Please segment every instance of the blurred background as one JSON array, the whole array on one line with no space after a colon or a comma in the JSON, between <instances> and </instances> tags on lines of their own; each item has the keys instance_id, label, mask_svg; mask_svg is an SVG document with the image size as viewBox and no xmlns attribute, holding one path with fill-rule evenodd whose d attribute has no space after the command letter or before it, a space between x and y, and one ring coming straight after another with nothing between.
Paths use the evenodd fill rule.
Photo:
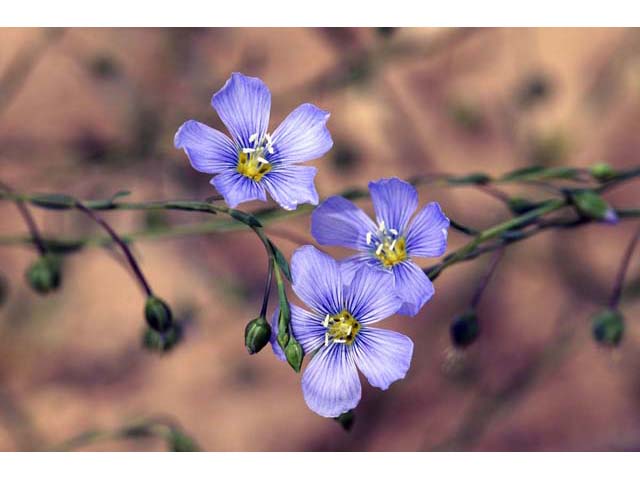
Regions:
<instances>
[{"instance_id":1,"label":"blurred background","mask_svg":"<svg viewBox=\"0 0 640 480\"><path fill-rule=\"evenodd\" d=\"M244 326L260 310L266 266L265 252L251 231L139 240L133 248L154 290L170 303L184 326L184 339L163 356L141 347L144 296L116 250L93 247L65 256L63 286L55 295L39 296L24 282L24 271L36 257L34 248L10 240L27 232L13 202L0 202L0 398L0 450L47 449L90 429L113 429L136 419L158 415L172 419L205 450L635 450L640 448L640 280L637 257L632 266L622 306L627 322L624 341L615 351L598 346L591 337L589 317L607 302L622 253L634 228L633 222L547 233L509 247L479 306L481 336L464 351L451 346L449 324L466 309L489 260L487 256L449 268L435 282L436 294L415 319L393 318L384 325L412 336L416 350L408 376L384 393L363 383L363 397L351 432L311 412L303 401L299 377L267 349L250 358L243 345ZM0 179L20 192L63 192L82 198L107 198L119 190L131 190L130 200L204 199L214 194L207 175L192 170L183 152L173 149L173 136L180 123L192 118L224 130L209 101L233 71L261 77L273 91L271 130L297 105L309 101L330 112L334 149L311 164L319 167L316 185L322 198L385 176L408 177L433 172L498 174L527 165L567 165L585 167L603 161L621 169L639 164L640 141L640 31L628 29L82 29L0 29ZM504 205L474 188L420 186L420 204L437 200L452 219L483 229L509 217ZM211 220L206 215L192 212L118 212L101 213L120 232L153 231ZM102 233L81 213L31 209L45 235L72 238ZM288 257L300 244L311 243L308 214L267 224L266 230ZM92 443L80 448L91 450L163 450L162 439L141 437ZM606 197L616 207L638 206L640 189L631 182ZM464 236L451 231L449 252L467 242ZM510 188L509 192L539 197L539 190ZM265 206L256 202L241 206L249 210Z\"/></svg>"}]
</instances>

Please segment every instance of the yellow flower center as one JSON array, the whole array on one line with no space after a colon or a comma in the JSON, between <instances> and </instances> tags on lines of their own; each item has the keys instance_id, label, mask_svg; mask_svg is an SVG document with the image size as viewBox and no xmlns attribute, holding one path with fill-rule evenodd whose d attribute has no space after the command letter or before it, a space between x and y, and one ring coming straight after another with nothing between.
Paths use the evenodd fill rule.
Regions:
<instances>
[{"instance_id":1,"label":"yellow flower center","mask_svg":"<svg viewBox=\"0 0 640 480\"><path fill-rule=\"evenodd\" d=\"M264 175L271 171L272 167L270 163L258 154L258 151L250 152L248 153L243 151L239 153L237 168L237 171L241 174L255 181L260 181Z\"/></svg>"},{"instance_id":2,"label":"yellow flower center","mask_svg":"<svg viewBox=\"0 0 640 480\"><path fill-rule=\"evenodd\" d=\"M237 171L246 177L258 182L272 169L272 165L265 157L267 151L270 155L274 153L273 142L272 137L267 132L260 137L257 132L250 136L249 141L253 146L242 149L239 153L238 158Z\"/></svg>"},{"instance_id":3,"label":"yellow flower center","mask_svg":"<svg viewBox=\"0 0 640 480\"><path fill-rule=\"evenodd\" d=\"M325 346L329 345L330 340L336 343L343 343L349 345L353 343L361 327L360 323L346 310L344 310L338 314L332 316L327 314L322 325L327 329L325 335Z\"/></svg>"},{"instance_id":4,"label":"yellow flower center","mask_svg":"<svg viewBox=\"0 0 640 480\"><path fill-rule=\"evenodd\" d=\"M380 260L384 267L390 268L406 259L407 257L405 237L400 237L393 239L385 238L378 246L375 252L375 256Z\"/></svg>"},{"instance_id":5,"label":"yellow flower center","mask_svg":"<svg viewBox=\"0 0 640 480\"><path fill-rule=\"evenodd\" d=\"M366 234L366 241L367 245L371 246L375 257L379 260L385 268L390 268L403 261L407 258L406 241L395 228L387 228L384 221L381 220L376 231L371 231Z\"/></svg>"}]
</instances>

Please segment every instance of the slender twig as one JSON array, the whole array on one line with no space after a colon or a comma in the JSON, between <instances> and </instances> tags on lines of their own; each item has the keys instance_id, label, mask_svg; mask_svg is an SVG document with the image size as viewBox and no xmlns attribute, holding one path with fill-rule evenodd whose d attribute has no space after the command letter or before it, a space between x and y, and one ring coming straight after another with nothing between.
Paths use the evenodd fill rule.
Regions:
<instances>
[{"instance_id":1,"label":"slender twig","mask_svg":"<svg viewBox=\"0 0 640 480\"><path fill-rule=\"evenodd\" d=\"M634 251L640 240L640 228L638 228L632 237L624 254L619 268L609 304L610 308L616 309L620 301L624 284L624 280L630 264L630 261Z\"/></svg>"},{"instance_id":2,"label":"slender twig","mask_svg":"<svg viewBox=\"0 0 640 480\"><path fill-rule=\"evenodd\" d=\"M41 255L46 255L47 250L34 220L29 210L21 199L16 199L15 203L26 224L35 245ZM13 190L5 183L0 181L0 187L9 193L13 193Z\"/></svg>"},{"instance_id":3,"label":"slender twig","mask_svg":"<svg viewBox=\"0 0 640 480\"><path fill-rule=\"evenodd\" d=\"M498 265L503 256L505 248L503 244L496 251L490 261L489 265L485 273L479 282L471 302L471 308L475 309L479 303L486 288Z\"/></svg>"},{"instance_id":4,"label":"slender twig","mask_svg":"<svg viewBox=\"0 0 640 480\"><path fill-rule=\"evenodd\" d=\"M261 317L266 318L266 317L271 290L272 280L274 267L274 263L273 259L269 256L268 263L268 269L262 306L261 308L260 315Z\"/></svg>"},{"instance_id":5,"label":"slender twig","mask_svg":"<svg viewBox=\"0 0 640 480\"><path fill-rule=\"evenodd\" d=\"M122 250L135 275L148 297L154 296L152 290L142 271L134 257L129 247L112 228L108 223L98 216L90 209L84 206L82 202L77 201L75 207L87 215L102 227Z\"/></svg>"}]
</instances>

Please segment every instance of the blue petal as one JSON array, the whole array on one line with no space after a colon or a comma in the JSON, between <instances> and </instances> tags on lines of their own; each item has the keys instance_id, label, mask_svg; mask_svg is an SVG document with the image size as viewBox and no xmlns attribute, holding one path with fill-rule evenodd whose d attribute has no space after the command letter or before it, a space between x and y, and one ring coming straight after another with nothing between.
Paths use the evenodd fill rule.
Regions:
<instances>
[{"instance_id":1,"label":"blue petal","mask_svg":"<svg viewBox=\"0 0 640 480\"><path fill-rule=\"evenodd\" d=\"M396 313L402 305L402 301L397 296L394 291L394 277L392 272L374 268L365 265L356 271L350 284L345 287L344 300L346 309L362 324L370 324L384 319Z\"/></svg>"},{"instance_id":2,"label":"blue petal","mask_svg":"<svg viewBox=\"0 0 640 480\"><path fill-rule=\"evenodd\" d=\"M264 183L266 189L277 203L286 210L295 210L299 204L308 203L315 205L319 202L318 194L314 185L314 180L317 170L315 167L309 167L290 165L283 165L265 175L261 181Z\"/></svg>"},{"instance_id":3,"label":"blue petal","mask_svg":"<svg viewBox=\"0 0 640 480\"><path fill-rule=\"evenodd\" d=\"M414 218L407 232L406 239L406 245L407 251L410 256L423 257L436 257L441 255L445 252L447 244L447 232L450 222L443 212L438 203L433 202L426 205Z\"/></svg>"},{"instance_id":4,"label":"blue petal","mask_svg":"<svg viewBox=\"0 0 640 480\"><path fill-rule=\"evenodd\" d=\"M410 184L395 177L388 179L383 179L369 183L369 188L378 223L383 220L387 229L392 228L402 232L404 231L411 215L414 213L418 205L418 195L416 189Z\"/></svg>"},{"instance_id":5,"label":"blue petal","mask_svg":"<svg viewBox=\"0 0 640 480\"><path fill-rule=\"evenodd\" d=\"M321 313L323 317L327 314L333 315L342 311L343 305L342 282L338 263L330 256L321 252L311 245L307 245L297 249L294 253L291 260L292 284L293 289L297 296L315 311Z\"/></svg>"},{"instance_id":6,"label":"blue petal","mask_svg":"<svg viewBox=\"0 0 640 480\"><path fill-rule=\"evenodd\" d=\"M278 330L278 326L279 308L276 308L271 320L271 330L270 343L274 354L278 359L282 361L286 361L286 357L283 350L278 343L277 338Z\"/></svg>"},{"instance_id":7,"label":"blue petal","mask_svg":"<svg viewBox=\"0 0 640 480\"><path fill-rule=\"evenodd\" d=\"M379 260L368 253L359 253L339 261L342 279L345 285L350 284L356 272L365 265L374 268L382 269L383 268Z\"/></svg>"},{"instance_id":8,"label":"blue petal","mask_svg":"<svg viewBox=\"0 0 640 480\"><path fill-rule=\"evenodd\" d=\"M356 367L354 361L345 345L334 343L320 350L312 359L302 377L302 388L305 401L311 410L324 417L334 418L356 407L361 397L361 386Z\"/></svg>"},{"instance_id":9,"label":"blue petal","mask_svg":"<svg viewBox=\"0 0 640 480\"><path fill-rule=\"evenodd\" d=\"M253 143L248 141L251 135L258 133L259 139L267 132L269 121L271 102L271 94L264 82L258 78L245 76L240 73L233 73L222 88L212 96L212 105L229 131L240 147L251 147Z\"/></svg>"},{"instance_id":10,"label":"blue petal","mask_svg":"<svg viewBox=\"0 0 640 480\"><path fill-rule=\"evenodd\" d=\"M238 204L253 200L257 200L266 201L266 193L263 185L244 176L235 171L229 171L217 175L211 182L222 196L224 197L225 201L231 208L235 208Z\"/></svg>"},{"instance_id":11,"label":"blue petal","mask_svg":"<svg viewBox=\"0 0 640 480\"><path fill-rule=\"evenodd\" d=\"M301 345L306 355L311 354L323 345L325 336L326 328L322 326L323 317L317 314L312 313L293 304L290 304L291 314L291 327L295 338ZM279 345L277 341L279 308L276 308L271 323L272 328L270 341L274 354L281 360L286 360L284 353Z\"/></svg>"},{"instance_id":12,"label":"blue petal","mask_svg":"<svg viewBox=\"0 0 640 480\"><path fill-rule=\"evenodd\" d=\"M406 261L393 266L393 273L395 277L395 290L397 295L402 299L403 303L402 307L397 313L404 315L415 316L426 302L433 296L435 290L432 283L424 272L414 263L410 261Z\"/></svg>"},{"instance_id":13,"label":"blue petal","mask_svg":"<svg viewBox=\"0 0 640 480\"><path fill-rule=\"evenodd\" d=\"M270 162L295 163L303 162L315 159L323 155L332 147L333 143L330 133L325 125L331 113L326 112L311 104L307 103L299 106L287 116L272 134L274 153L268 157Z\"/></svg>"},{"instance_id":14,"label":"blue petal","mask_svg":"<svg viewBox=\"0 0 640 480\"><path fill-rule=\"evenodd\" d=\"M410 366L413 352L413 343L410 338L397 332L376 328L366 327L359 332L353 345L353 357L357 367L364 375L372 386L385 390L394 382L404 378Z\"/></svg>"},{"instance_id":15,"label":"blue petal","mask_svg":"<svg viewBox=\"0 0 640 480\"><path fill-rule=\"evenodd\" d=\"M208 126L193 120L189 120L182 125L175 134L174 141L175 148L182 148L187 155L193 168L200 172L209 173L219 173L227 169L235 167L238 157L238 152L232 141L224 134Z\"/></svg>"},{"instance_id":16,"label":"blue petal","mask_svg":"<svg viewBox=\"0 0 640 480\"><path fill-rule=\"evenodd\" d=\"M335 196L329 198L320 204L313 212L311 218L311 233L317 242L324 245L340 246L365 251L370 249L366 242L366 234L370 231L376 231L377 227L371 219L358 207L350 201L340 196Z\"/></svg>"}]
</instances>

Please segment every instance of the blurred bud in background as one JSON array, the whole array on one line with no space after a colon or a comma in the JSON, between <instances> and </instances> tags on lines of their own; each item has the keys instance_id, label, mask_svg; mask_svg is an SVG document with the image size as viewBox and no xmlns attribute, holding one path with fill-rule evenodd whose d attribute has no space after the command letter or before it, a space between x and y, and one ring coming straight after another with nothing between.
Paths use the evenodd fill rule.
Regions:
<instances>
[{"instance_id":1,"label":"blurred bud in background","mask_svg":"<svg viewBox=\"0 0 640 480\"><path fill-rule=\"evenodd\" d=\"M176 452L193 452L200 451L199 447L193 438L174 428L173 427L167 437L167 447L169 451Z\"/></svg>"},{"instance_id":2,"label":"blurred bud in background","mask_svg":"<svg viewBox=\"0 0 640 480\"><path fill-rule=\"evenodd\" d=\"M606 309L599 312L592 317L592 332L595 340L602 345L611 346L615 347L621 342L624 332L624 319L619 311L610 309Z\"/></svg>"},{"instance_id":3,"label":"blurred bud in background","mask_svg":"<svg viewBox=\"0 0 640 480\"><path fill-rule=\"evenodd\" d=\"M355 420L355 415L353 410L349 410L351 411L346 412L335 418L335 419L342 427L346 431L350 431L353 427Z\"/></svg>"},{"instance_id":4,"label":"blurred bud in background","mask_svg":"<svg viewBox=\"0 0 640 480\"><path fill-rule=\"evenodd\" d=\"M155 352L164 353L171 350L182 340L183 334L183 329L182 325L178 323L174 323L166 332L159 332L149 327L145 328L142 339L142 343L143 347L150 351Z\"/></svg>"},{"instance_id":5,"label":"blurred bud in background","mask_svg":"<svg viewBox=\"0 0 640 480\"><path fill-rule=\"evenodd\" d=\"M258 352L268 344L271 334L271 328L265 318L261 316L251 321L246 325L245 332L245 345L248 352L252 355Z\"/></svg>"},{"instance_id":6,"label":"blurred bud in background","mask_svg":"<svg viewBox=\"0 0 640 480\"><path fill-rule=\"evenodd\" d=\"M41 294L46 294L59 288L62 279L61 266L61 261L59 257L53 254L46 254L41 256L35 261L31 265L26 272L26 279L30 286L37 292Z\"/></svg>"},{"instance_id":7,"label":"blurred bud in background","mask_svg":"<svg viewBox=\"0 0 640 480\"><path fill-rule=\"evenodd\" d=\"M0 308L5 303L8 296L9 290L9 284L7 279L5 275L0 272Z\"/></svg>"},{"instance_id":8,"label":"blurred bud in background","mask_svg":"<svg viewBox=\"0 0 640 480\"><path fill-rule=\"evenodd\" d=\"M612 166L606 163L600 163L593 165L590 169L590 173L593 178L601 182L607 181L615 176L616 172Z\"/></svg>"},{"instance_id":9,"label":"blurred bud in background","mask_svg":"<svg viewBox=\"0 0 640 480\"><path fill-rule=\"evenodd\" d=\"M517 87L515 97L516 102L521 108L526 109L536 106L549 98L553 92L553 86L550 78L544 72L534 72L524 78L520 85Z\"/></svg>"},{"instance_id":10,"label":"blurred bud in background","mask_svg":"<svg viewBox=\"0 0 640 480\"><path fill-rule=\"evenodd\" d=\"M593 191L589 190L580 190L572 193L572 200L576 208L580 214L588 218L613 224L617 223L618 219L617 214L601 196Z\"/></svg>"},{"instance_id":11,"label":"blurred bud in background","mask_svg":"<svg viewBox=\"0 0 640 480\"><path fill-rule=\"evenodd\" d=\"M152 329L160 333L167 332L173 324L173 318L171 310L166 303L157 297L153 296L148 296L145 306L145 316L148 326Z\"/></svg>"},{"instance_id":12,"label":"blurred bud in background","mask_svg":"<svg viewBox=\"0 0 640 480\"><path fill-rule=\"evenodd\" d=\"M473 343L477 338L480 332L477 316L474 310L469 310L458 317L457 316L451 325L450 330L451 339L454 346L461 348L467 347Z\"/></svg>"}]
</instances>

